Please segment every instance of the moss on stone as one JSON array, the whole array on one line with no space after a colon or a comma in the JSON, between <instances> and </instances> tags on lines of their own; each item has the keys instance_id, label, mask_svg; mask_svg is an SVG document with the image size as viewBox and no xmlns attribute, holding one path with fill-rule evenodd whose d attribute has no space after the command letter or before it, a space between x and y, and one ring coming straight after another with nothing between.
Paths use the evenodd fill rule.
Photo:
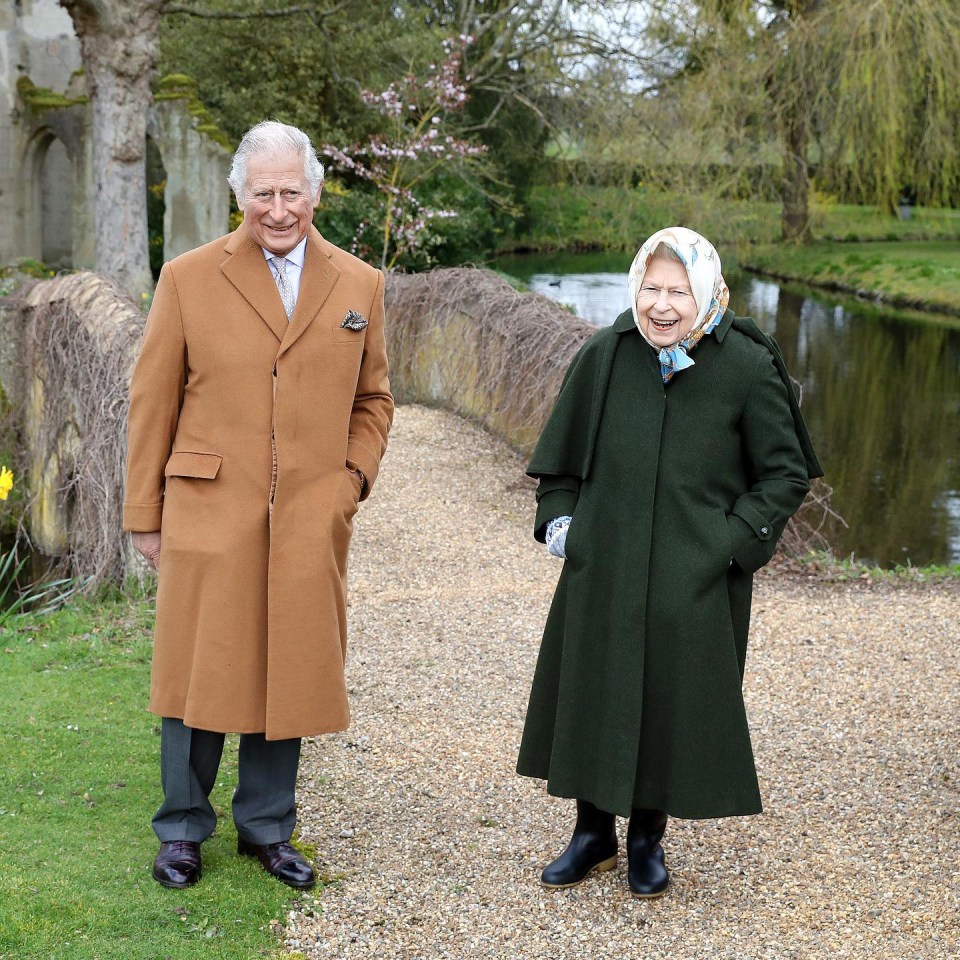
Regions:
<instances>
[{"instance_id":1,"label":"moss on stone","mask_svg":"<svg viewBox=\"0 0 960 960\"><path fill-rule=\"evenodd\" d=\"M196 88L196 82L192 78L185 74L179 73L175 73L166 75L156 82L155 91L164 93L176 91L195 96Z\"/></svg>"},{"instance_id":2,"label":"moss on stone","mask_svg":"<svg viewBox=\"0 0 960 960\"><path fill-rule=\"evenodd\" d=\"M0 266L0 277L24 276L37 279L48 279L57 272L41 261L33 258L25 257L16 260L12 263Z\"/></svg>"},{"instance_id":3,"label":"moss on stone","mask_svg":"<svg viewBox=\"0 0 960 960\"><path fill-rule=\"evenodd\" d=\"M17 91L22 101L30 108L34 110L66 109L77 105L89 103L89 98L85 96L70 97L47 88L38 87L28 76L21 76L17 82Z\"/></svg>"},{"instance_id":4,"label":"moss on stone","mask_svg":"<svg viewBox=\"0 0 960 960\"><path fill-rule=\"evenodd\" d=\"M181 100L185 103L188 113L194 121L194 129L199 133L206 136L227 149L232 149L231 140L218 125L209 109L199 99L196 92L196 82L186 74L176 73L164 76L155 84L153 98L154 102Z\"/></svg>"},{"instance_id":5,"label":"moss on stone","mask_svg":"<svg viewBox=\"0 0 960 960\"><path fill-rule=\"evenodd\" d=\"M219 144L229 151L232 150L233 145L229 137L214 123L205 123L197 125L195 129L200 133L205 135Z\"/></svg>"}]
</instances>

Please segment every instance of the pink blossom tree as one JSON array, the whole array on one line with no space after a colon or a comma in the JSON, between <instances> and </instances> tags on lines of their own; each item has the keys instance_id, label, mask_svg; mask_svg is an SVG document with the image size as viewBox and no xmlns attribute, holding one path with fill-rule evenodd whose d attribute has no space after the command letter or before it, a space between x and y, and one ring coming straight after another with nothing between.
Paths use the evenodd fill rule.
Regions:
<instances>
[{"instance_id":1,"label":"pink blossom tree","mask_svg":"<svg viewBox=\"0 0 960 960\"><path fill-rule=\"evenodd\" d=\"M417 196L431 177L456 165L464 170L477 163L487 148L459 137L452 115L463 109L467 101L469 77L461 78L464 49L473 41L468 35L444 41L445 58L438 64L431 64L424 80L411 73L381 92L362 91L362 101L387 118L388 133L377 134L365 143L356 143L344 148L328 144L321 149L334 166L372 184L381 196L380 217L361 219L354 234L352 249L357 254L379 257L382 269L389 270L418 252L423 253L430 237L431 222L458 216L457 211L430 206Z\"/></svg>"}]
</instances>

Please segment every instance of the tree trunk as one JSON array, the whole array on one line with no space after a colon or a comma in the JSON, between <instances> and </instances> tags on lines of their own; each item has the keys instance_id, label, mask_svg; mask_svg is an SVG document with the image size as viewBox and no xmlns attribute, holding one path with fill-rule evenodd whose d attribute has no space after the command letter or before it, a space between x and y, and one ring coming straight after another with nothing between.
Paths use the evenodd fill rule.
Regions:
<instances>
[{"instance_id":1,"label":"tree trunk","mask_svg":"<svg viewBox=\"0 0 960 960\"><path fill-rule=\"evenodd\" d=\"M153 283L149 265L146 202L145 150L147 113L151 100L151 85L158 53L157 32L163 0L130 3L125 0L60 0L71 16L78 36L92 104L93 122L93 152L96 181L94 208L96 271L114 278L135 298L152 289Z\"/></svg>"},{"instance_id":2,"label":"tree trunk","mask_svg":"<svg viewBox=\"0 0 960 960\"><path fill-rule=\"evenodd\" d=\"M788 48L785 54L784 68L772 93L784 146L782 197L782 232L784 240L806 243L812 240L809 197L810 185L807 158L811 135L811 113L817 87L818 58L810 54L819 49L821 41L813 19L822 7L823 0L778 0L773 4L789 16Z\"/></svg>"},{"instance_id":3,"label":"tree trunk","mask_svg":"<svg viewBox=\"0 0 960 960\"><path fill-rule=\"evenodd\" d=\"M809 143L809 120L804 102L797 98L787 109L781 120L783 127L785 152L783 160L782 204L782 227L783 239L804 243L809 242L812 238L810 223L809 200L810 183L807 165L807 150Z\"/></svg>"}]
</instances>

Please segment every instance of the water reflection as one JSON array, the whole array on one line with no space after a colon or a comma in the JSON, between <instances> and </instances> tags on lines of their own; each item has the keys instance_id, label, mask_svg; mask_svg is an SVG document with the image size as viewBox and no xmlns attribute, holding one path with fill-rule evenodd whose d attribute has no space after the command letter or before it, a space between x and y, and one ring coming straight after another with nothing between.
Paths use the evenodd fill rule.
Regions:
<instances>
[{"instance_id":1,"label":"water reflection","mask_svg":"<svg viewBox=\"0 0 960 960\"><path fill-rule=\"evenodd\" d=\"M632 254L560 254L549 256L504 258L496 264L498 269L522 279L531 291L543 294L568 306L580 317L598 325L607 325L630 306L625 276L632 261Z\"/></svg>"},{"instance_id":2,"label":"water reflection","mask_svg":"<svg viewBox=\"0 0 960 960\"><path fill-rule=\"evenodd\" d=\"M792 373L803 384L803 408L834 495L833 505L849 524L849 529L834 523L826 532L837 556L851 555L883 565L960 562L960 331L908 321L875 309L865 316L858 305L744 275L731 278L731 308L754 317L760 327L777 338ZM625 279L630 257L623 257L620 270L603 263L596 273L589 269L593 257L567 258L562 263L538 258L524 272L497 265L522 277L532 288L575 307L578 314L599 324L610 323L628 304Z\"/></svg>"},{"instance_id":3,"label":"water reflection","mask_svg":"<svg viewBox=\"0 0 960 960\"><path fill-rule=\"evenodd\" d=\"M771 283L750 279L746 300L759 325L778 339L793 375L804 384L804 411L835 494L835 504L851 529L833 528L827 534L837 553L851 553L884 564L960 562L960 473L958 419L960 408L960 334L942 327L907 323L885 316L860 317L844 307L784 289L778 290L775 309L769 310Z\"/></svg>"}]
</instances>

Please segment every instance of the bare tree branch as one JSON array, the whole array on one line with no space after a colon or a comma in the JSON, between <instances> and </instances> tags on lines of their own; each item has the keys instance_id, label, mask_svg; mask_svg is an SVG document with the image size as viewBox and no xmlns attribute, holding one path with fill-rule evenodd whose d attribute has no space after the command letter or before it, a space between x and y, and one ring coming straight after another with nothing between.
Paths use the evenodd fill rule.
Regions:
<instances>
[{"instance_id":1,"label":"bare tree branch","mask_svg":"<svg viewBox=\"0 0 960 960\"><path fill-rule=\"evenodd\" d=\"M317 3L299 6L257 11L220 11L202 10L187 4L169 3L164 4L162 12L166 14L182 14L204 19L227 20L241 20L263 18L285 17L301 14L306 14L316 21L330 18L350 6L352 0L345 1L328 10L319 11Z\"/></svg>"}]
</instances>

